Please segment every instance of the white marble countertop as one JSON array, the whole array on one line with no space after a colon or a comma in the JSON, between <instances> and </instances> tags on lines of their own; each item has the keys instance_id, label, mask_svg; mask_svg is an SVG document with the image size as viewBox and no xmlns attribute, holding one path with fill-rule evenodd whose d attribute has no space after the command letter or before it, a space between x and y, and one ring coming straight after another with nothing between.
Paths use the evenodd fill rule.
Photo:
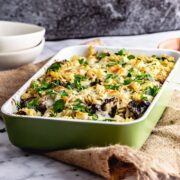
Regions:
<instances>
[{"instance_id":1,"label":"white marble countertop","mask_svg":"<svg viewBox=\"0 0 180 180\"><path fill-rule=\"evenodd\" d=\"M6 132L0 134L0 180L50 180L48 179L55 180L67 180L72 179L74 180L103 179L95 175L84 170L55 161L46 157L25 152L12 145L9 140ZM159 43L164 40L169 38L180 37L180 31L171 31L173 32L168 32L137 36L109 37L105 37L101 38L104 44L108 45L117 46L121 47L156 48ZM36 62L41 61L48 58L52 56L64 47L68 46L81 44L87 42L87 39L79 40L74 40L70 39L72 40L67 40L51 42L46 42L45 47L41 55L37 58ZM2 121L0 121L0 129L4 128L4 125ZM134 179L133 177L126 179Z\"/></svg>"}]
</instances>

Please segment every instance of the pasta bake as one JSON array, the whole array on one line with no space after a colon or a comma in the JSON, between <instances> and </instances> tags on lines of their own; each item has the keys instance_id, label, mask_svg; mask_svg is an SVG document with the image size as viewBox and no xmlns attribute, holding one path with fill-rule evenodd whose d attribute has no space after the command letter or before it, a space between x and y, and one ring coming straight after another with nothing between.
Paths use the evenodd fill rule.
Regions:
<instances>
[{"instance_id":1,"label":"pasta bake","mask_svg":"<svg viewBox=\"0 0 180 180\"><path fill-rule=\"evenodd\" d=\"M76 55L67 60L58 60L50 66L42 76L32 81L30 86L21 97L20 102L16 102L18 110L16 114L20 115L35 116L58 117L66 119L97 120L103 121L126 122L135 120L141 117L147 109L158 92L175 64L174 57L168 56L164 54L158 57L156 55L148 56L141 56L128 53L124 48L114 53L106 49L102 52L97 52L94 48L90 46L86 56L81 57Z\"/></svg>"}]
</instances>

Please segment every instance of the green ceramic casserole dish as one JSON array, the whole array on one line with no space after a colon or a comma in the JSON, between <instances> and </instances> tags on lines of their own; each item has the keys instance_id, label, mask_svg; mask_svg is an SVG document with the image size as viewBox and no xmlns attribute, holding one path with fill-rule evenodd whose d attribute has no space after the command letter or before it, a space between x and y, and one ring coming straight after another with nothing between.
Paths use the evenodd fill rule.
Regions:
<instances>
[{"instance_id":1,"label":"green ceramic casserole dish","mask_svg":"<svg viewBox=\"0 0 180 180\"><path fill-rule=\"evenodd\" d=\"M180 68L180 63L178 60L180 56L178 52L174 51L151 49L137 49L125 48L127 52L137 55L157 55L166 54L174 57L176 61L176 64L160 90L149 107L141 118L131 122L105 122L99 121L77 120L67 120L62 118L34 117L13 114L16 110L16 106L14 100L19 102L21 94L25 92L32 80L41 76L50 65L58 59L69 59L71 56L76 55L84 56L86 54L88 46L72 46L74 47L69 47L62 50L45 65L29 80L25 84L3 105L1 110L3 115L4 122L5 122L9 138L14 145L24 149L47 151L60 149L73 148L83 148L93 146L104 146L112 144L121 144L130 146L137 149L141 147L148 137L161 116L169 100L173 89L170 82L175 82L177 77L180 72L178 72ZM97 46L96 49L100 52L105 48L115 52L119 50L119 47Z\"/></svg>"}]
</instances>

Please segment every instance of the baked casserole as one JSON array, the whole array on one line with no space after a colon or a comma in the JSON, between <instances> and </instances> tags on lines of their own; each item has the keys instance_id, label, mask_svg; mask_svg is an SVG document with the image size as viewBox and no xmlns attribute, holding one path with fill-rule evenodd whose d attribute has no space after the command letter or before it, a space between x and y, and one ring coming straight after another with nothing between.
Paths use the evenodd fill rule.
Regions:
<instances>
[{"instance_id":1,"label":"baked casserole","mask_svg":"<svg viewBox=\"0 0 180 180\"><path fill-rule=\"evenodd\" d=\"M21 97L20 102L16 102L18 110L16 114L20 115L35 116L58 117L62 117L66 119L99 120L104 121L127 122L135 120L141 117L147 109L165 81L175 64L174 57L163 54L158 57L154 55L150 56L140 56L129 54L124 48L115 53L106 49L102 52L96 52L93 47L89 47L86 57L74 56L69 60L58 60L50 66L42 76L32 81L30 86Z\"/></svg>"}]
</instances>

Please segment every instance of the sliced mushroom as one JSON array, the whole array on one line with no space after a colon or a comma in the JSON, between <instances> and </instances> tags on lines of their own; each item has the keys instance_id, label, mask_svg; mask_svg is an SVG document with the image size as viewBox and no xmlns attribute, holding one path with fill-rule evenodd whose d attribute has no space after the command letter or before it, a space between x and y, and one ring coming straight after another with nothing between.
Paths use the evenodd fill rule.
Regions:
<instances>
[{"instance_id":1,"label":"sliced mushroom","mask_svg":"<svg viewBox=\"0 0 180 180\"><path fill-rule=\"evenodd\" d=\"M105 111L106 109L106 105L114 101L115 99L115 97L108 99L104 99L106 100L102 103L101 108L101 109Z\"/></svg>"},{"instance_id":2,"label":"sliced mushroom","mask_svg":"<svg viewBox=\"0 0 180 180\"><path fill-rule=\"evenodd\" d=\"M91 86L95 86L96 84L100 84L102 81L96 78L95 81L91 82L90 84Z\"/></svg>"},{"instance_id":3,"label":"sliced mushroom","mask_svg":"<svg viewBox=\"0 0 180 180\"><path fill-rule=\"evenodd\" d=\"M47 109L46 105L44 104L40 104L35 108L42 113L43 115Z\"/></svg>"},{"instance_id":4,"label":"sliced mushroom","mask_svg":"<svg viewBox=\"0 0 180 180\"><path fill-rule=\"evenodd\" d=\"M109 112L109 114L112 118L113 117L116 115L117 108L117 105L116 105L111 108L111 112Z\"/></svg>"},{"instance_id":5,"label":"sliced mushroom","mask_svg":"<svg viewBox=\"0 0 180 180\"><path fill-rule=\"evenodd\" d=\"M114 117L116 113L117 109L117 100L114 96L113 98L108 99L104 99L106 100L102 103L101 108L102 111L107 111L110 117Z\"/></svg>"},{"instance_id":6,"label":"sliced mushroom","mask_svg":"<svg viewBox=\"0 0 180 180\"><path fill-rule=\"evenodd\" d=\"M15 113L18 115L27 115L25 111L21 110Z\"/></svg>"},{"instance_id":7,"label":"sliced mushroom","mask_svg":"<svg viewBox=\"0 0 180 180\"><path fill-rule=\"evenodd\" d=\"M150 103L149 101L144 101L145 100L141 101L130 101L128 104L128 109L133 115L133 117L137 119L138 118L142 116L147 109L149 107Z\"/></svg>"},{"instance_id":8,"label":"sliced mushroom","mask_svg":"<svg viewBox=\"0 0 180 180\"><path fill-rule=\"evenodd\" d=\"M100 105L94 104L91 105L91 110L94 115L96 112L96 111L100 111Z\"/></svg>"}]
</instances>

